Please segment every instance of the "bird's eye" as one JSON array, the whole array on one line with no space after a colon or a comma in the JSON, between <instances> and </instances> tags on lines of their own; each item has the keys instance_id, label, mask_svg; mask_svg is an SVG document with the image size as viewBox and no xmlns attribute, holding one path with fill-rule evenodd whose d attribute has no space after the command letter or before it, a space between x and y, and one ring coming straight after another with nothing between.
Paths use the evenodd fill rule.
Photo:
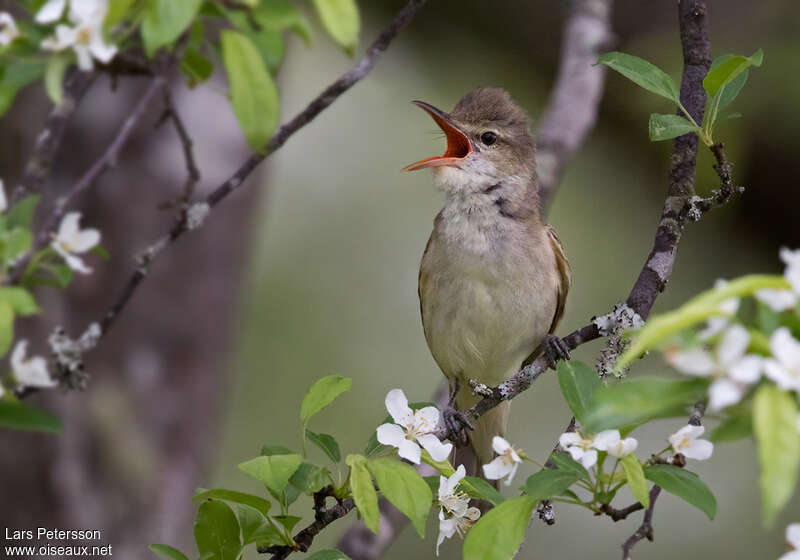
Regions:
<instances>
[{"instance_id":1,"label":"bird's eye","mask_svg":"<svg viewBox=\"0 0 800 560\"><path fill-rule=\"evenodd\" d=\"M488 146L493 145L497 140L497 136L494 132L488 131L482 134L480 138L483 143Z\"/></svg>"}]
</instances>

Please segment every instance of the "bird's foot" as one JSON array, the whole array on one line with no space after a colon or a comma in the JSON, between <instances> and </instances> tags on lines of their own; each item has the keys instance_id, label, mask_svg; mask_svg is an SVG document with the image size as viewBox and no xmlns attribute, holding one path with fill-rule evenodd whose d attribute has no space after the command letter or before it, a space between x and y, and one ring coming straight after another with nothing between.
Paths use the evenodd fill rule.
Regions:
<instances>
[{"instance_id":1,"label":"bird's foot","mask_svg":"<svg viewBox=\"0 0 800 560\"><path fill-rule=\"evenodd\" d=\"M446 432L446 438L461 447L466 446L469 442L469 430L474 430L474 427L465 413L455 408L452 404L449 404L441 410L444 425Z\"/></svg>"},{"instance_id":2,"label":"bird's foot","mask_svg":"<svg viewBox=\"0 0 800 560\"><path fill-rule=\"evenodd\" d=\"M570 349L564 340L552 334L547 334L544 338L543 342L545 355L548 360L549 364L552 369L556 369L559 360L571 360Z\"/></svg>"}]
</instances>

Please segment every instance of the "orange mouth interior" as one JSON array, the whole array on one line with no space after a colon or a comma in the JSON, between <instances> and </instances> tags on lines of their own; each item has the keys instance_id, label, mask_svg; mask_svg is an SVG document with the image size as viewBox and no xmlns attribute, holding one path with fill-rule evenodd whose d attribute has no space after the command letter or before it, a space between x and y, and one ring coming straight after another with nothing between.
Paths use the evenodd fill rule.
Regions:
<instances>
[{"instance_id":1,"label":"orange mouth interior","mask_svg":"<svg viewBox=\"0 0 800 560\"><path fill-rule=\"evenodd\" d=\"M425 106L421 104L419 106L426 110L444 133L447 141L447 149L443 155L430 157L411 164L405 167L403 171L411 171L433 167L442 166L456 166L466 157L472 152L472 148L466 135L439 115L430 110Z\"/></svg>"}]
</instances>

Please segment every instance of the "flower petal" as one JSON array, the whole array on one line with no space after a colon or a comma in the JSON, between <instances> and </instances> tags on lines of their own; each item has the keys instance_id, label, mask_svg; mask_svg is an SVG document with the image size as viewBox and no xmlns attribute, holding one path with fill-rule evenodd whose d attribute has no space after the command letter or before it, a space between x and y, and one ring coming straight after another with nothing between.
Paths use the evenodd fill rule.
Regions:
<instances>
[{"instance_id":1,"label":"flower petal","mask_svg":"<svg viewBox=\"0 0 800 560\"><path fill-rule=\"evenodd\" d=\"M562 434L559 438L559 444L562 448L566 449L567 447L576 445L582 441L582 437L576 432L567 432Z\"/></svg>"},{"instance_id":2,"label":"flower petal","mask_svg":"<svg viewBox=\"0 0 800 560\"><path fill-rule=\"evenodd\" d=\"M580 460L581 464L587 469L593 466L597 461L598 456L598 452L594 449L590 449L584 453Z\"/></svg>"},{"instance_id":3,"label":"flower petal","mask_svg":"<svg viewBox=\"0 0 800 560\"><path fill-rule=\"evenodd\" d=\"M78 253L82 253L88 251L99 243L101 238L99 230L94 229L85 229L74 235L70 243L73 252Z\"/></svg>"},{"instance_id":4,"label":"flower petal","mask_svg":"<svg viewBox=\"0 0 800 560\"><path fill-rule=\"evenodd\" d=\"M682 451L683 455L690 459L703 460L710 458L713 452L713 443L707 440L699 439L691 441L688 447Z\"/></svg>"},{"instance_id":5,"label":"flower petal","mask_svg":"<svg viewBox=\"0 0 800 560\"><path fill-rule=\"evenodd\" d=\"M686 374L698 376L707 376L711 374L715 366L715 362L710 353L702 349L691 349L686 351L671 351L665 352L666 361L676 369Z\"/></svg>"},{"instance_id":6,"label":"flower petal","mask_svg":"<svg viewBox=\"0 0 800 560\"><path fill-rule=\"evenodd\" d=\"M800 343L792 335L787 327L781 327L774 332L770 339L770 347L775 357L781 364L790 369L800 366Z\"/></svg>"},{"instance_id":7,"label":"flower petal","mask_svg":"<svg viewBox=\"0 0 800 560\"><path fill-rule=\"evenodd\" d=\"M66 0L48 0L35 15L35 21L41 24L46 24L54 22L61 18L62 15L66 6Z\"/></svg>"},{"instance_id":8,"label":"flower petal","mask_svg":"<svg viewBox=\"0 0 800 560\"><path fill-rule=\"evenodd\" d=\"M757 291L755 294L756 299L768 306L775 312L779 312L794 308L797 303L797 296L793 291L789 290L762 289Z\"/></svg>"},{"instance_id":9,"label":"flower petal","mask_svg":"<svg viewBox=\"0 0 800 560\"><path fill-rule=\"evenodd\" d=\"M417 443L404 438L398 447L398 452L399 456L415 464L420 464L421 454L421 448Z\"/></svg>"},{"instance_id":10,"label":"flower petal","mask_svg":"<svg viewBox=\"0 0 800 560\"><path fill-rule=\"evenodd\" d=\"M792 546L797 549L800 549L800 523L793 523L788 525L786 529L786 541Z\"/></svg>"},{"instance_id":11,"label":"flower petal","mask_svg":"<svg viewBox=\"0 0 800 560\"><path fill-rule=\"evenodd\" d=\"M66 240L71 240L72 237L80 231L79 222L82 215L78 212L70 212L65 214L60 223L57 237ZM61 28L67 26L58 26Z\"/></svg>"},{"instance_id":12,"label":"flower petal","mask_svg":"<svg viewBox=\"0 0 800 560\"><path fill-rule=\"evenodd\" d=\"M595 449L602 451L608 451L610 447L616 445L620 440L620 434L619 430L613 429L611 430L605 430L600 432L594 437L592 445Z\"/></svg>"},{"instance_id":13,"label":"flower petal","mask_svg":"<svg viewBox=\"0 0 800 560\"><path fill-rule=\"evenodd\" d=\"M718 411L728 406L738 403L741 399L744 393L743 389L736 383L728 379L718 379L712 383L709 389L709 408L713 411Z\"/></svg>"},{"instance_id":14,"label":"flower petal","mask_svg":"<svg viewBox=\"0 0 800 560\"><path fill-rule=\"evenodd\" d=\"M729 368L728 372L728 376L732 379L740 383L747 384L752 384L756 382L760 379L763 367L763 357L755 355L747 355Z\"/></svg>"},{"instance_id":15,"label":"flower petal","mask_svg":"<svg viewBox=\"0 0 800 560\"><path fill-rule=\"evenodd\" d=\"M492 446L495 453L502 455L506 453L511 447L508 441L500 436L494 436L492 440Z\"/></svg>"},{"instance_id":16,"label":"flower petal","mask_svg":"<svg viewBox=\"0 0 800 560\"><path fill-rule=\"evenodd\" d=\"M92 269L86 266L80 257L67 253L63 253L62 256L68 266L74 271L83 274L88 274L92 272Z\"/></svg>"},{"instance_id":17,"label":"flower petal","mask_svg":"<svg viewBox=\"0 0 800 560\"><path fill-rule=\"evenodd\" d=\"M429 406L416 411L414 414L414 426L423 433L433 432L438 427L440 416L439 410L435 407Z\"/></svg>"},{"instance_id":18,"label":"flower petal","mask_svg":"<svg viewBox=\"0 0 800 560\"><path fill-rule=\"evenodd\" d=\"M418 437L419 444L420 443L430 455L433 460L438 462L447 460L453 448L452 444L448 442L442 442L434 434L426 434Z\"/></svg>"},{"instance_id":19,"label":"flower petal","mask_svg":"<svg viewBox=\"0 0 800 560\"><path fill-rule=\"evenodd\" d=\"M519 464L518 462L514 462L511 466L510 471L505 481L505 486L510 486L515 475L519 467L520 462Z\"/></svg>"},{"instance_id":20,"label":"flower petal","mask_svg":"<svg viewBox=\"0 0 800 560\"><path fill-rule=\"evenodd\" d=\"M27 350L28 341L25 339L23 339L18 341L18 342L15 346L10 359L12 370L17 371L24 368L24 363Z\"/></svg>"},{"instance_id":21,"label":"flower petal","mask_svg":"<svg viewBox=\"0 0 800 560\"><path fill-rule=\"evenodd\" d=\"M401 427L395 424L386 423L378 427L376 431L378 440L381 444L399 447L402 441L405 440L405 433Z\"/></svg>"},{"instance_id":22,"label":"flower petal","mask_svg":"<svg viewBox=\"0 0 800 560\"><path fill-rule=\"evenodd\" d=\"M396 423L408 428L412 427L413 416L413 412L408 405L408 401L404 393L401 389L394 389L388 392L384 402L387 410Z\"/></svg>"},{"instance_id":23,"label":"flower petal","mask_svg":"<svg viewBox=\"0 0 800 560\"><path fill-rule=\"evenodd\" d=\"M720 343L717 349L717 355L721 364L728 366L736 362L739 358L745 354L751 338L749 332L742 326L738 324L734 324L726 330Z\"/></svg>"},{"instance_id":24,"label":"flower petal","mask_svg":"<svg viewBox=\"0 0 800 560\"><path fill-rule=\"evenodd\" d=\"M800 378L793 376L791 372L782 364L776 360L772 359L765 359L763 363L765 375L770 379L776 383L781 390L800 390Z\"/></svg>"},{"instance_id":25,"label":"flower petal","mask_svg":"<svg viewBox=\"0 0 800 560\"><path fill-rule=\"evenodd\" d=\"M490 463L483 465L482 470L483 468L484 477L490 480L498 480L509 474L511 470L511 465L507 464L503 459L503 457L497 457L490 462Z\"/></svg>"}]
</instances>

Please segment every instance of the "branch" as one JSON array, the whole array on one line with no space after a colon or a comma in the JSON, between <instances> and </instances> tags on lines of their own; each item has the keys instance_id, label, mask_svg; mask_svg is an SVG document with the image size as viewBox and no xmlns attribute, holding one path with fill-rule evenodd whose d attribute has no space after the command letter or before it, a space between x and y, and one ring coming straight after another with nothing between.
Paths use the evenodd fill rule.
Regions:
<instances>
[{"instance_id":1,"label":"branch","mask_svg":"<svg viewBox=\"0 0 800 560\"><path fill-rule=\"evenodd\" d=\"M328 509L324 508L326 499L333 496L333 488L330 486L314 494L314 503L315 521L294 536L295 546L272 546L258 549L258 553L272 553L271 560L283 560L294 552L307 552L311 546L315 537L330 524L348 514L354 507L353 499L338 500L336 505Z\"/></svg>"},{"instance_id":2,"label":"branch","mask_svg":"<svg viewBox=\"0 0 800 560\"><path fill-rule=\"evenodd\" d=\"M644 514L642 523L637 529L625 542L622 546L623 550L623 560L631 560L632 556L632 551L636 544L645 538L652 542L654 538L652 522L656 501L662 489L655 484L651 489L650 494L650 503ZM615 521L626 518L628 514L643 508L641 504L637 503L627 507L622 510L616 510L613 508L607 508L617 513L617 517L612 513L605 512ZM705 403L697 403L694 407L688 423L697 426L701 426L701 420L705 412ZM682 467L685 466L685 458L679 453L673 461L674 465ZM623 513L625 517L620 517Z\"/></svg>"},{"instance_id":3,"label":"branch","mask_svg":"<svg viewBox=\"0 0 800 560\"><path fill-rule=\"evenodd\" d=\"M178 111L174 104L170 91L166 90L163 97L164 105L164 110L157 126L159 126L167 120L171 121L180 141L188 175L183 187L181 190L182 194L178 200L166 203L164 207L171 207L174 202L178 202L181 206L182 211L185 212L194 194L195 187L201 178L201 174L197 164L193 149L193 141Z\"/></svg>"},{"instance_id":4,"label":"branch","mask_svg":"<svg viewBox=\"0 0 800 560\"><path fill-rule=\"evenodd\" d=\"M545 215L549 209L562 178L564 168L595 124L598 106L604 89L605 71L604 66L594 66L603 50L607 50L613 39L609 18L614 0L573 0L569 18L565 25L558 75L537 134L537 152L536 159L540 190L541 207Z\"/></svg>"},{"instance_id":5,"label":"branch","mask_svg":"<svg viewBox=\"0 0 800 560\"><path fill-rule=\"evenodd\" d=\"M676 138L674 145L668 192L651 250L624 304L642 321L647 318L658 295L663 291L672 272L678 245L696 199L694 187L698 137L692 133ZM705 0L679 0L679 16L684 63L681 91L681 102L697 122L702 122L705 104L705 92L701 83L710 66L710 42L707 29ZM543 354L498 387L475 386L475 391L485 396L466 413L475 419L500 403L513 398L528 388L550 365L547 357ZM602 323L596 319L589 324L567 335L563 340L571 350L584 343L611 333L601 327ZM719 163L715 167L725 187L726 177L730 180L730 166ZM721 161L727 162L720 144L715 153L719 152Z\"/></svg>"},{"instance_id":6,"label":"branch","mask_svg":"<svg viewBox=\"0 0 800 560\"><path fill-rule=\"evenodd\" d=\"M30 194L40 192L49 176L56 158L59 152L65 131L70 118L94 79L94 74L73 70L65 81L62 102L53 107L46 120L43 128L36 139L32 153L27 163L22 180L16 187L11 196L11 204Z\"/></svg>"}]
</instances>

